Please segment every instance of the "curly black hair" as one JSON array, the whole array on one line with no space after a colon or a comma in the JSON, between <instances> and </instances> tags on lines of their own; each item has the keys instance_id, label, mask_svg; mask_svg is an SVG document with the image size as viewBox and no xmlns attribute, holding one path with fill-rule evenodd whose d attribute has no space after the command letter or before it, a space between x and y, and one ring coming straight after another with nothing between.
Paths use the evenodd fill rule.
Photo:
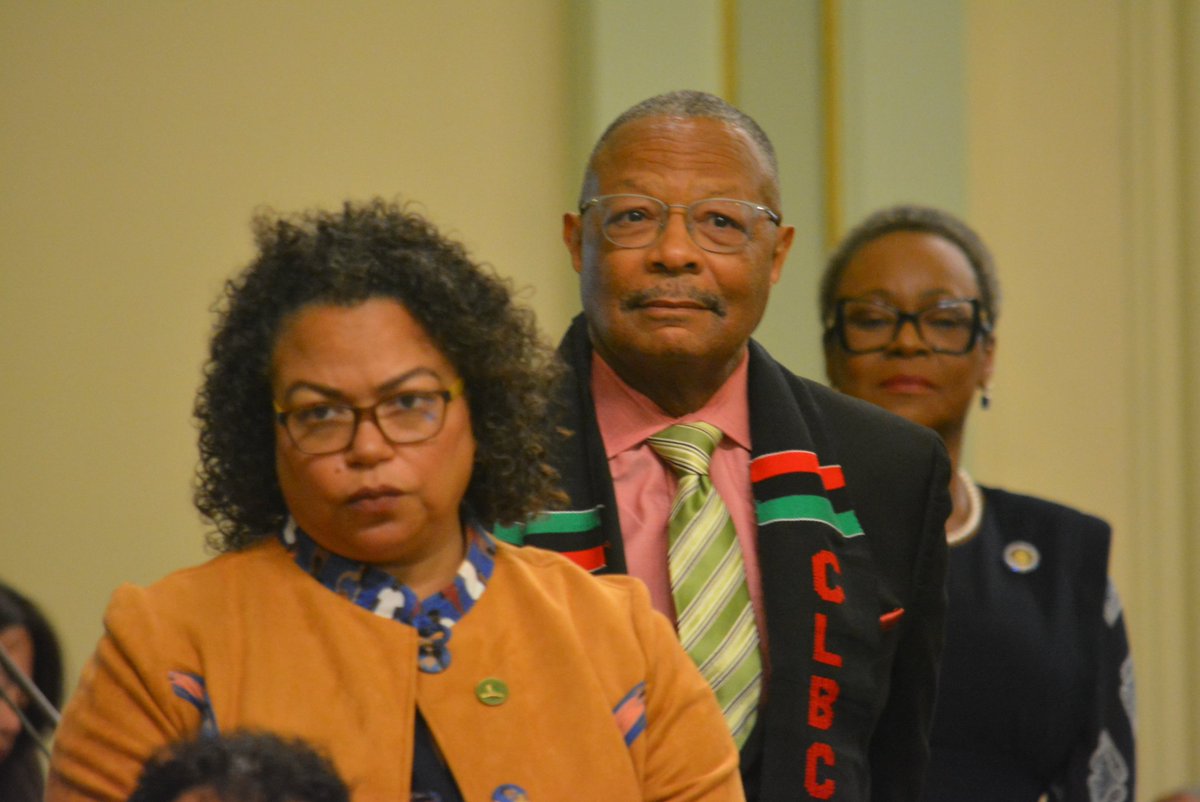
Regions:
<instances>
[{"instance_id":1,"label":"curly black hair","mask_svg":"<svg viewBox=\"0 0 1200 802\"><path fill-rule=\"evenodd\" d=\"M509 282L471 260L462 245L442 236L431 223L404 206L377 198L363 203L346 202L340 211L312 211L288 217L266 211L254 219L258 256L241 274L226 283L194 413L198 422L200 459L194 497L196 508L217 527L209 542L218 552L242 549L281 530L288 513L275 470L275 429L269 373L276 337L288 316L310 305L354 306L374 298L395 299L418 321L464 380L477 448L465 505L485 524L521 521L563 501L555 471L544 461L551 436L550 395L562 372L561 363L539 336L532 312L513 303Z\"/></svg>"},{"instance_id":2,"label":"curly black hair","mask_svg":"<svg viewBox=\"0 0 1200 802\"><path fill-rule=\"evenodd\" d=\"M1000 311L1001 293L992 254L976 231L953 214L938 208L909 204L902 204L881 209L869 215L846 235L829 257L819 285L818 302L827 342L832 342L837 294L843 275L851 260L865 245L889 233L900 231L925 233L937 236L956 246L966 257L974 273L980 289L980 306L983 319L989 330L994 329Z\"/></svg>"},{"instance_id":3,"label":"curly black hair","mask_svg":"<svg viewBox=\"0 0 1200 802\"><path fill-rule=\"evenodd\" d=\"M302 740L285 738L266 732L239 731L228 735L177 742L149 759L128 802L173 802L189 790L208 789L224 802L350 802L349 791L331 762Z\"/></svg>"}]
</instances>

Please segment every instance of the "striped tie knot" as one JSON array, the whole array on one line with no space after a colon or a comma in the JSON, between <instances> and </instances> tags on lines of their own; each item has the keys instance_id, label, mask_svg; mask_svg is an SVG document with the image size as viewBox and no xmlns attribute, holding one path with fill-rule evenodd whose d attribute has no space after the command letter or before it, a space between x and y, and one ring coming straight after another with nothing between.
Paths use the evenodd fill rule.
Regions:
<instances>
[{"instance_id":1,"label":"striped tie knot","mask_svg":"<svg viewBox=\"0 0 1200 802\"><path fill-rule=\"evenodd\" d=\"M712 454L723 435L719 428L707 423L697 421L672 425L658 433L647 438L646 442L679 474L707 475Z\"/></svg>"}]
</instances>

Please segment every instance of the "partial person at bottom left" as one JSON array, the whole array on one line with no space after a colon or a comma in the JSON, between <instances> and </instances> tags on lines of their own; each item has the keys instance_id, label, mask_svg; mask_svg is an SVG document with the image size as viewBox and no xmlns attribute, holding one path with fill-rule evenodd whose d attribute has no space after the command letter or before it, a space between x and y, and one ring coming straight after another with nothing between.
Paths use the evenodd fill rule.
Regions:
<instances>
[{"instance_id":1,"label":"partial person at bottom left","mask_svg":"<svg viewBox=\"0 0 1200 802\"><path fill-rule=\"evenodd\" d=\"M57 722L63 689L63 672L61 650L55 629L38 605L20 591L0 580L0 799L4 802L41 802L44 791L44 761L49 752L47 744Z\"/></svg>"}]
</instances>

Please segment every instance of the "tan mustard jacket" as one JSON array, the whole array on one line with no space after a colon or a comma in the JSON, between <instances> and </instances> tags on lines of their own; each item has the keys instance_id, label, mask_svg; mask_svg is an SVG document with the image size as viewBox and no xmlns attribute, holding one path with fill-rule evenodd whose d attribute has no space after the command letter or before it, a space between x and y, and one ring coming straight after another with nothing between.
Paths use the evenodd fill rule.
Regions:
<instances>
[{"instance_id":1,"label":"tan mustard jacket","mask_svg":"<svg viewBox=\"0 0 1200 802\"><path fill-rule=\"evenodd\" d=\"M639 800L741 800L737 753L712 693L679 645L670 623L651 609L644 586L626 577L592 577L555 553L499 545L494 573L480 600L451 630L449 668L438 675L417 671L417 632L407 625L374 615L333 593L299 568L284 548L274 540L170 575L147 589L126 585L116 590L105 617L106 631L67 708L54 745L48 802L83 799L124 800L133 788L145 758L170 741L195 736L201 722L197 707L174 694L167 672L182 671L203 676L219 729L259 728L304 738L331 756L358 802L409 800L415 705L421 710L467 801L487 801L514 785L532 802ZM627 745L625 731L636 732L637 705L618 705L645 682L645 728ZM498 679L508 688L498 705L495 693Z\"/></svg>"}]
</instances>

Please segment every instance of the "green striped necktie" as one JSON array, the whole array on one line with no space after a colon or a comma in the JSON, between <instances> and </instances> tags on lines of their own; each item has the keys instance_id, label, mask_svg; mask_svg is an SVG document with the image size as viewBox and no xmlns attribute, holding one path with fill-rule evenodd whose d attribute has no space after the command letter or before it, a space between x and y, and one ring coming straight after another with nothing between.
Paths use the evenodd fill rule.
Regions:
<instances>
[{"instance_id":1,"label":"green striped necktie","mask_svg":"<svg viewBox=\"0 0 1200 802\"><path fill-rule=\"evenodd\" d=\"M678 488L668 519L670 580L676 609L677 628L684 647L715 692L739 749L753 727L759 698L762 668L756 625L745 578L742 554L728 510L712 483L708 471L712 453L723 436L720 429L702 421L674 425L646 439L648 444L673 468L678 477Z\"/></svg>"}]
</instances>

